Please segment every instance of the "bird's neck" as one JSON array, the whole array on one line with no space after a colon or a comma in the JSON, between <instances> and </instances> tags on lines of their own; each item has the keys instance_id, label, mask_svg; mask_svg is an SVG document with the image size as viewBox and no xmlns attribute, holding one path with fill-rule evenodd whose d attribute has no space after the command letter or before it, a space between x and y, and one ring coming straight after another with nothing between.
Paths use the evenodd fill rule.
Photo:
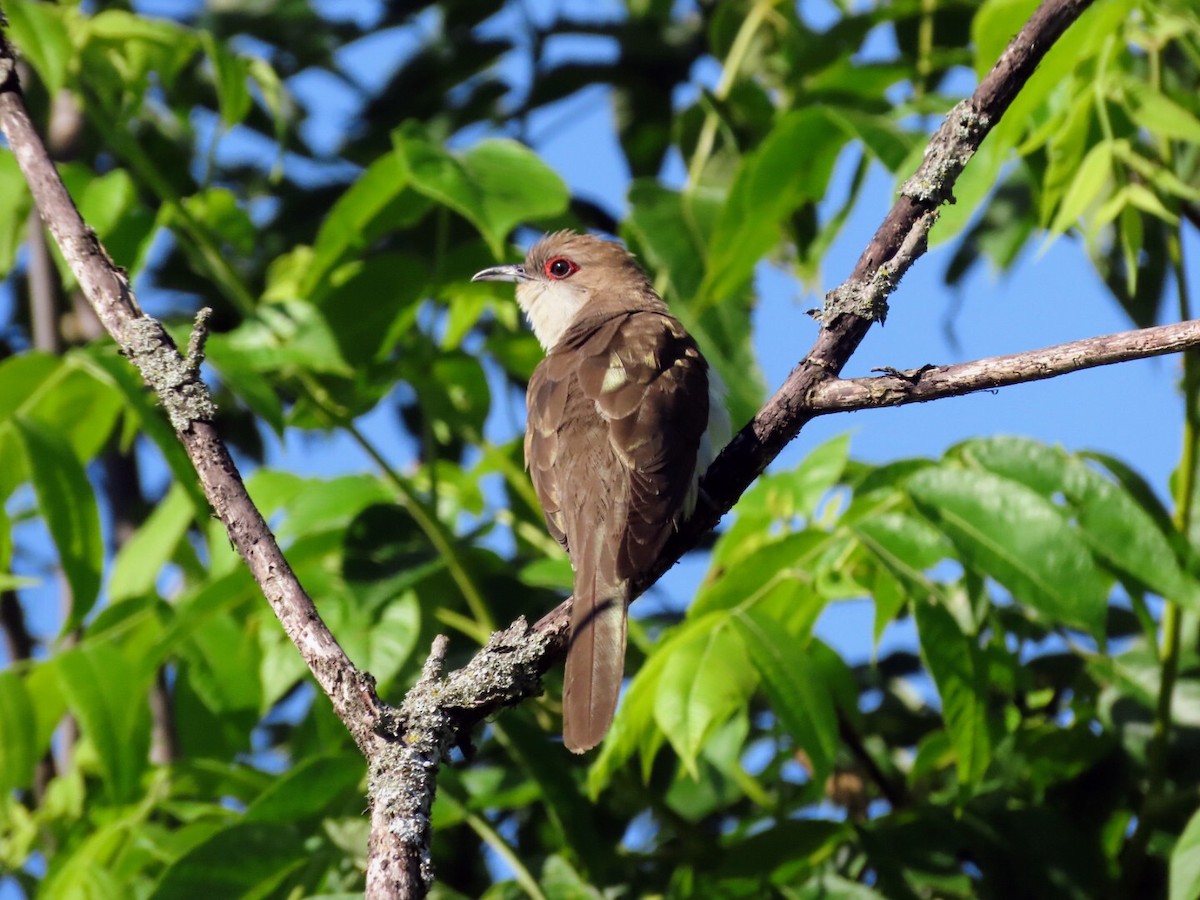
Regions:
<instances>
[{"instance_id":1,"label":"bird's neck","mask_svg":"<svg viewBox=\"0 0 1200 900\"><path fill-rule=\"evenodd\" d=\"M651 311L670 314L665 304L651 289L633 289L591 290L577 287L568 282L553 282L537 281L519 285L517 292L517 299L543 349L548 351L557 345L572 326L583 319L601 319L626 312Z\"/></svg>"},{"instance_id":2,"label":"bird's neck","mask_svg":"<svg viewBox=\"0 0 1200 900\"><path fill-rule=\"evenodd\" d=\"M544 350L549 350L558 343L587 303L589 294L566 283L535 281L519 285L517 291L517 301L528 319L534 333Z\"/></svg>"}]
</instances>

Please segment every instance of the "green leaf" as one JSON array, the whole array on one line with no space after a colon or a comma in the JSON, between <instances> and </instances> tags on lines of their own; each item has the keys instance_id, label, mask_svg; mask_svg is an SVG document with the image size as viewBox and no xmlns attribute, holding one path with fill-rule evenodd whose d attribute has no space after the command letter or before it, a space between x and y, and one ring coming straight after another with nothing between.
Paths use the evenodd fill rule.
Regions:
<instances>
[{"instance_id":1,"label":"green leaf","mask_svg":"<svg viewBox=\"0 0 1200 900\"><path fill-rule=\"evenodd\" d=\"M106 9L83 21L87 24L82 36L85 56L85 77L106 71L115 74L124 89L140 97L152 74L165 89L172 85L178 73L191 57L197 41L192 33L166 19L145 17L120 9ZM104 84L109 91L115 89L117 84Z\"/></svg>"},{"instance_id":2,"label":"green leaf","mask_svg":"<svg viewBox=\"0 0 1200 900\"><path fill-rule=\"evenodd\" d=\"M206 344L207 352L216 367L261 373L296 373L329 374L348 377L354 374L353 368L343 356L335 338L317 307L305 301L296 300L258 307L256 319L247 319L233 331L212 335Z\"/></svg>"},{"instance_id":3,"label":"green leaf","mask_svg":"<svg viewBox=\"0 0 1200 900\"><path fill-rule=\"evenodd\" d=\"M602 900L604 895L594 887L561 856L555 854L547 857L542 869L539 885L544 892L546 900Z\"/></svg>"},{"instance_id":4,"label":"green leaf","mask_svg":"<svg viewBox=\"0 0 1200 900\"><path fill-rule=\"evenodd\" d=\"M563 181L530 149L513 140L493 139L482 141L460 156L453 155L432 142L419 124L410 121L394 131L392 136L396 154L403 164L413 187L423 195L456 211L476 227L496 257L504 257L507 236L517 224L553 217L566 209L569 193Z\"/></svg>"},{"instance_id":5,"label":"green leaf","mask_svg":"<svg viewBox=\"0 0 1200 900\"><path fill-rule=\"evenodd\" d=\"M1050 620L1081 628L1100 638L1104 632L1108 580L1097 568L1083 539L1051 502L1020 483L985 472L968 472L945 465L916 473L909 481L909 491L923 512L931 516L958 548L964 563L991 577L1010 591L1015 600L1030 605Z\"/></svg>"},{"instance_id":6,"label":"green leaf","mask_svg":"<svg viewBox=\"0 0 1200 900\"><path fill-rule=\"evenodd\" d=\"M131 280L141 269L157 227L154 217L138 196L138 189L129 173L123 169L117 169L98 176L86 167L60 166L66 184L79 207L81 216L102 240L112 259L128 270ZM72 171L82 171L84 180L71 177ZM68 283L74 283L74 275L70 274Z\"/></svg>"},{"instance_id":7,"label":"green leaf","mask_svg":"<svg viewBox=\"0 0 1200 900\"><path fill-rule=\"evenodd\" d=\"M0 151L0 279L6 278L15 265L17 252L24 242L26 233L25 224L32 208L32 201L27 184L16 162L15 156L6 148Z\"/></svg>"},{"instance_id":8,"label":"green leaf","mask_svg":"<svg viewBox=\"0 0 1200 900\"><path fill-rule=\"evenodd\" d=\"M1186 574L1171 543L1169 519L1157 498L1142 485L1139 491L1136 476L1126 470L1124 476L1132 489L1108 478L1081 459L1027 438L1000 437L968 441L953 450L964 460L1006 478L1017 480L1049 499L1061 494L1075 510L1079 530L1094 552L1119 571L1135 579L1154 592L1193 608L1200 604L1200 586ZM1117 461L1100 459L1121 478L1121 466Z\"/></svg>"},{"instance_id":9,"label":"green leaf","mask_svg":"<svg viewBox=\"0 0 1200 900\"><path fill-rule=\"evenodd\" d=\"M603 840L599 824L591 806L581 802L579 786L569 767L546 765L547 737L544 729L539 727L529 715L506 715L503 722L494 725L508 753L537 784L546 813L556 831L588 871L600 871L613 864L616 848Z\"/></svg>"},{"instance_id":10,"label":"green leaf","mask_svg":"<svg viewBox=\"0 0 1200 900\"><path fill-rule=\"evenodd\" d=\"M172 484L167 494L153 509L143 524L121 547L116 557L108 587L109 598L112 603L153 592L159 574L166 563L170 562L196 516L196 510L186 490L178 484Z\"/></svg>"},{"instance_id":11,"label":"green leaf","mask_svg":"<svg viewBox=\"0 0 1200 900\"><path fill-rule=\"evenodd\" d=\"M1064 196L1056 214L1048 229L1047 240L1064 233L1083 216L1087 209L1097 203L1112 181L1113 158L1111 144L1101 143L1093 147L1082 160Z\"/></svg>"},{"instance_id":12,"label":"green leaf","mask_svg":"<svg viewBox=\"0 0 1200 900\"><path fill-rule=\"evenodd\" d=\"M721 198L703 188L684 194L661 187L656 181L641 179L632 183L628 196L632 209L620 231L634 250L643 256L655 274L655 281L675 313L696 340L728 389L727 405L734 427L752 418L765 394L765 384L750 338L750 316L754 298L747 284L739 292L721 297L719 303L708 303L700 292L708 254L709 238L722 209Z\"/></svg>"},{"instance_id":13,"label":"green leaf","mask_svg":"<svg viewBox=\"0 0 1200 900\"><path fill-rule=\"evenodd\" d=\"M249 90L249 65L247 60L234 54L208 31L200 31L201 43L212 64L214 85L216 90L222 123L228 128L243 121L251 109L252 99Z\"/></svg>"},{"instance_id":14,"label":"green leaf","mask_svg":"<svg viewBox=\"0 0 1200 900\"><path fill-rule=\"evenodd\" d=\"M798 516L810 517L814 515L820 502L838 482L844 472L849 456L849 434L835 436L814 448L793 471L762 475L739 500L736 508L739 516L760 517L786 521Z\"/></svg>"},{"instance_id":15,"label":"green leaf","mask_svg":"<svg viewBox=\"0 0 1200 900\"><path fill-rule=\"evenodd\" d=\"M277 178L282 165L282 149L286 143L290 98L286 88L276 71L266 59L254 55L248 61L248 73L259 89L263 104L275 122L275 139L280 148L280 154L277 159L275 176Z\"/></svg>"},{"instance_id":16,"label":"green leaf","mask_svg":"<svg viewBox=\"0 0 1200 900\"><path fill-rule=\"evenodd\" d=\"M806 752L812 764L812 782L822 784L832 769L838 746L838 725L833 701L819 667L813 664L803 647L804 642L791 634L783 624L754 610L738 610L731 618L731 623L740 637L774 711L798 747Z\"/></svg>"},{"instance_id":17,"label":"green leaf","mask_svg":"<svg viewBox=\"0 0 1200 900\"><path fill-rule=\"evenodd\" d=\"M759 260L779 241L781 224L802 204L823 198L837 155L846 141L845 134L821 107L811 107L785 114L758 147L742 161L709 242L710 254L701 293L707 303L717 303L743 289Z\"/></svg>"},{"instance_id":18,"label":"green leaf","mask_svg":"<svg viewBox=\"0 0 1200 900\"><path fill-rule=\"evenodd\" d=\"M864 112L849 106L831 106L823 107L826 113L848 136L860 140L870 153L876 158L892 173L897 173L918 142L917 137L896 127L891 120L883 116Z\"/></svg>"},{"instance_id":19,"label":"green leaf","mask_svg":"<svg viewBox=\"0 0 1200 900\"><path fill-rule=\"evenodd\" d=\"M891 572L912 584L922 585L927 582L922 573L951 554L951 545L939 531L923 519L900 512L885 512L862 519L853 526L853 531L863 545L883 563Z\"/></svg>"},{"instance_id":20,"label":"green leaf","mask_svg":"<svg viewBox=\"0 0 1200 900\"><path fill-rule=\"evenodd\" d=\"M362 797L358 787L365 779L365 766L362 759L348 753L312 756L302 760L272 782L246 809L244 821L250 823L271 823L286 825L313 818L323 818L331 814L336 804L343 803L352 797Z\"/></svg>"},{"instance_id":21,"label":"green leaf","mask_svg":"<svg viewBox=\"0 0 1200 900\"><path fill-rule=\"evenodd\" d=\"M462 165L478 190L482 201L481 232L497 257L504 254L504 241L515 226L550 218L565 211L570 198L569 190L561 178L529 148L516 141L504 139L489 139L473 146L462 156ZM471 215L465 215L469 220L474 221Z\"/></svg>"},{"instance_id":22,"label":"green leaf","mask_svg":"<svg viewBox=\"0 0 1200 900\"><path fill-rule=\"evenodd\" d=\"M457 439L478 440L490 408L490 393L485 372L479 359L462 351L449 351L438 355L433 360L419 363L415 360L404 372L405 379L412 385L436 438L443 443L450 443Z\"/></svg>"},{"instance_id":23,"label":"green leaf","mask_svg":"<svg viewBox=\"0 0 1200 900\"><path fill-rule=\"evenodd\" d=\"M1090 147L1089 137L1094 116L1094 94L1089 91L1078 97L1067 112L1065 118L1054 116L1049 123L1056 126L1048 133L1045 148L1047 163L1041 186L1041 221L1046 222L1075 178L1082 160ZM1031 153L1034 149L1027 140L1020 150Z\"/></svg>"},{"instance_id":24,"label":"green leaf","mask_svg":"<svg viewBox=\"0 0 1200 900\"><path fill-rule=\"evenodd\" d=\"M1143 185L1134 183L1125 187L1129 201L1132 206L1173 226L1178 224L1180 218L1165 206L1156 194Z\"/></svg>"},{"instance_id":25,"label":"green leaf","mask_svg":"<svg viewBox=\"0 0 1200 900\"><path fill-rule=\"evenodd\" d=\"M971 39L975 52L975 68L977 76L981 78L991 69L1011 39L1021 28L1038 5L1038 0L986 0L979 7L971 21Z\"/></svg>"},{"instance_id":26,"label":"green leaf","mask_svg":"<svg viewBox=\"0 0 1200 900\"><path fill-rule=\"evenodd\" d=\"M747 836L738 833L735 839L723 839L722 856L718 871L722 879L746 879L759 887L767 877L772 884L793 884L798 876L829 859L846 838L849 826L845 823L825 820L787 819Z\"/></svg>"},{"instance_id":27,"label":"green leaf","mask_svg":"<svg viewBox=\"0 0 1200 900\"><path fill-rule=\"evenodd\" d=\"M357 264L344 266L331 280L332 288L319 296L318 305L344 358L364 362L384 358L400 339L410 339L413 335L413 322L418 302L425 296L430 274L428 267L421 259L409 254L380 254Z\"/></svg>"},{"instance_id":28,"label":"green leaf","mask_svg":"<svg viewBox=\"0 0 1200 900\"><path fill-rule=\"evenodd\" d=\"M61 6L26 0L10 0L4 5L9 35L20 53L36 70L52 98L64 87L66 76L75 52L63 16L73 15L75 11Z\"/></svg>"},{"instance_id":29,"label":"green leaf","mask_svg":"<svg viewBox=\"0 0 1200 900\"><path fill-rule=\"evenodd\" d=\"M955 748L958 783L965 788L973 788L978 785L987 769L991 756L991 745L986 712L986 688L985 667L972 640L961 632L953 616L941 605L926 600L912 604L920 641L921 653L937 688L942 705L942 715Z\"/></svg>"},{"instance_id":30,"label":"green leaf","mask_svg":"<svg viewBox=\"0 0 1200 900\"><path fill-rule=\"evenodd\" d=\"M219 897L263 898L276 895L288 877L305 866L310 858L297 832L291 825L277 822L243 822L220 831L185 854L168 867L150 897L156 898Z\"/></svg>"},{"instance_id":31,"label":"green leaf","mask_svg":"<svg viewBox=\"0 0 1200 900\"><path fill-rule=\"evenodd\" d=\"M11 670L0 671L0 790L6 795L13 790L26 788L32 785L35 768L41 749L36 744L38 732L33 704L23 678Z\"/></svg>"},{"instance_id":32,"label":"green leaf","mask_svg":"<svg viewBox=\"0 0 1200 900\"><path fill-rule=\"evenodd\" d=\"M1200 810L1191 817L1171 852L1169 876L1169 900L1195 900L1200 897Z\"/></svg>"},{"instance_id":33,"label":"green leaf","mask_svg":"<svg viewBox=\"0 0 1200 900\"><path fill-rule=\"evenodd\" d=\"M386 604L380 617L370 630L368 636L369 646L362 664L367 667L380 684L385 684L395 677L414 652L420 635L421 613L420 603L415 592L409 591L400 597Z\"/></svg>"},{"instance_id":34,"label":"green leaf","mask_svg":"<svg viewBox=\"0 0 1200 900\"><path fill-rule=\"evenodd\" d=\"M830 535L823 531L807 530L768 541L741 558L733 559L722 557L721 570L717 576L703 584L689 612L689 619L744 606L753 606L778 589L790 589L789 594L798 598L806 596L804 588L812 585L814 562L829 546Z\"/></svg>"},{"instance_id":35,"label":"green leaf","mask_svg":"<svg viewBox=\"0 0 1200 900\"><path fill-rule=\"evenodd\" d=\"M250 217L248 212L239 204L237 196L229 189L222 187L210 187L182 199L182 206L218 243L223 252L239 256L252 256L259 237L259 230ZM169 225L175 224L173 215L166 220Z\"/></svg>"},{"instance_id":36,"label":"green leaf","mask_svg":"<svg viewBox=\"0 0 1200 900\"><path fill-rule=\"evenodd\" d=\"M1193 144L1200 143L1200 120L1188 109L1172 100L1164 94L1152 89L1149 85L1129 79L1125 86L1135 100L1129 112L1135 123L1157 137L1174 139Z\"/></svg>"},{"instance_id":37,"label":"green leaf","mask_svg":"<svg viewBox=\"0 0 1200 900\"><path fill-rule=\"evenodd\" d=\"M83 362L86 351L72 352L64 359L36 351L11 357L0 364L0 421L12 417L23 417L63 438L80 460L86 461L95 455L109 438L121 406L120 395L110 387L106 379L96 377Z\"/></svg>"},{"instance_id":38,"label":"green leaf","mask_svg":"<svg viewBox=\"0 0 1200 900\"><path fill-rule=\"evenodd\" d=\"M1193 609L1200 609L1200 585L1184 571L1166 534L1159 528L1152 511L1147 510L1120 485L1109 480L1079 460L1070 460L1063 492L1078 512L1077 518L1084 536L1098 554L1118 570L1134 578L1162 597L1181 603Z\"/></svg>"},{"instance_id":39,"label":"green leaf","mask_svg":"<svg viewBox=\"0 0 1200 900\"><path fill-rule=\"evenodd\" d=\"M719 612L691 622L672 643L657 652L666 654L654 701L654 717L686 768L697 778L697 758L708 735L746 702L756 686L757 680L741 640L726 626L727 618Z\"/></svg>"},{"instance_id":40,"label":"green leaf","mask_svg":"<svg viewBox=\"0 0 1200 900\"><path fill-rule=\"evenodd\" d=\"M110 799L114 802L128 802L138 795L140 777L146 766L149 743L148 713L144 702L139 702L147 686L147 676L136 677L126 658L117 647L109 643L87 642L57 657L54 663L62 690L70 709L79 720L83 733L93 745Z\"/></svg>"},{"instance_id":41,"label":"green leaf","mask_svg":"<svg viewBox=\"0 0 1200 900\"><path fill-rule=\"evenodd\" d=\"M411 190L409 171L403 159L397 153L388 153L373 162L335 203L322 223L313 247L313 253L307 274L301 283L296 296L316 299L319 295L318 288L335 268L353 254L368 247L380 236L388 231L410 225L424 215L430 205Z\"/></svg>"},{"instance_id":42,"label":"green leaf","mask_svg":"<svg viewBox=\"0 0 1200 900\"><path fill-rule=\"evenodd\" d=\"M306 479L301 488L287 504L284 524L278 529L281 536L299 538L317 531L347 526L363 509L374 504L391 502L392 495L379 479L372 475L347 475L329 479Z\"/></svg>"},{"instance_id":43,"label":"green leaf","mask_svg":"<svg viewBox=\"0 0 1200 900\"><path fill-rule=\"evenodd\" d=\"M22 441L39 508L54 541L70 592L70 611L63 626L64 633L77 626L95 603L99 592L104 553L98 507L85 471L72 450L60 436L23 417L16 417L12 423Z\"/></svg>"}]
</instances>

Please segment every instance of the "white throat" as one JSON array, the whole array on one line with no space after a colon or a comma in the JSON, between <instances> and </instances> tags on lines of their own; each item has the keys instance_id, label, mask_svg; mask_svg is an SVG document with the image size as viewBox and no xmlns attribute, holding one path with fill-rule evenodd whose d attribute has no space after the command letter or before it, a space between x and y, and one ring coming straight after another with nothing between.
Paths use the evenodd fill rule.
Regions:
<instances>
[{"instance_id":1,"label":"white throat","mask_svg":"<svg viewBox=\"0 0 1200 900\"><path fill-rule=\"evenodd\" d=\"M587 301L587 293L563 281L530 280L518 284L516 294L518 303L528 319L535 335L544 349L548 351L558 343Z\"/></svg>"}]
</instances>

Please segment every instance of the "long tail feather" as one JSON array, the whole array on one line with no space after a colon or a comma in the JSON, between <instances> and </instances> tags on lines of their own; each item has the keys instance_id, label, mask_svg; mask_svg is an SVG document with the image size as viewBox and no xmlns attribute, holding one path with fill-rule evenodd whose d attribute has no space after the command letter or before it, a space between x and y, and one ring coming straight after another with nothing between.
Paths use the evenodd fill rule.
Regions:
<instances>
[{"instance_id":1,"label":"long tail feather","mask_svg":"<svg viewBox=\"0 0 1200 900\"><path fill-rule=\"evenodd\" d=\"M565 667L563 729L564 744L572 752L581 753L593 748L602 740L614 717L623 677L626 640L627 588L605 585L592 566L580 566L577 571L576 588L573 604L570 641Z\"/></svg>"}]
</instances>

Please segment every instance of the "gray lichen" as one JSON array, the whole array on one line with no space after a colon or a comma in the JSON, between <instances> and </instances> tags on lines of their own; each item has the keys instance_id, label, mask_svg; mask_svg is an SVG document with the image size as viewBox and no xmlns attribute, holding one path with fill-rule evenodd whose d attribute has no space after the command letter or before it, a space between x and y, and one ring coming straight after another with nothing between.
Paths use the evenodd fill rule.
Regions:
<instances>
[{"instance_id":1,"label":"gray lichen","mask_svg":"<svg viewBox=\"0 0 1200 900\"><path fill-rule=\"evenodd\" d=\"M200 354L191 360L182 357L158 322L149 316L142 316L127 322L124 331L123 350L158 397L176 431L185 431L194 421L210 421L216 413L216 407L206 386L200 379L198 369Z\"/></svg>"}]
</instances>

